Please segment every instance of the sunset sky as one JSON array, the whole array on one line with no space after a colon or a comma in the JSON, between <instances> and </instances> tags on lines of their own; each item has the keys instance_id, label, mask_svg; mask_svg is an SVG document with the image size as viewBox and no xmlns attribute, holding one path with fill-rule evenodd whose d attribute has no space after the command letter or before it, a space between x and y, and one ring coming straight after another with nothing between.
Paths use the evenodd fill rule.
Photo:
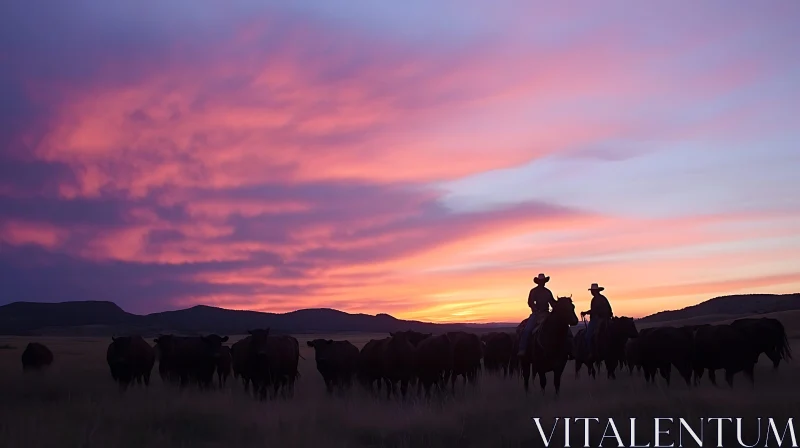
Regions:
<instances>
[{"instance_id":1,"label":"sunset sky","mask_svg":"<svg viewBox=\"0 0 800 448\"><path fill-rule=\"evenodd\" d=\"M527 293L539 271L552 277L548 285L556 295L572 295L580 311L589 308L589 284L600 282L618 315L641 316L727 294L800 290L800 2L604 2L571 9L562 2L439 0L146 1L140 2L19 0L0 4L0 304L16 301L112 300L131 313L147 313L201 304L276 312L318 307L433 321L519 321L528 315Z\"/></svg>"}]
</instances>

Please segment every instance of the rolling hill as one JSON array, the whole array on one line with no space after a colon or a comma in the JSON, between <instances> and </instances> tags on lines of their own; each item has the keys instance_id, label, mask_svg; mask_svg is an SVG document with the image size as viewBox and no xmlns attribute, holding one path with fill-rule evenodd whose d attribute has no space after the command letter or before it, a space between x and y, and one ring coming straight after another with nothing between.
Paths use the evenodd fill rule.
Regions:
<instances>
[{"instance_id":1,"label":"rolling hill","mask_svg":"<svg viewBox=\"0 0 800 448\"><path fill-rule=\"evenodd\" d=\"M424 332L438 332L467 329L466 325L454 324L437 324L415 321L400 320L387 314L370 315L364 314L353 314L331 309L305 309L282 314L226 309L201 305L181 310L139 315L126 312L113 302L91 301L78 301L74 302L50 303L16 302L0 307L0 334L13 335L48 334L112 334L133 333L154 334L159 332L241 334L252 328L268 328L277 333L315 333L360 332L378 333L405 330L414 330Z\"/></svg>"},{"instance_id":2,"label":"rolling hill","mask_svg":"<svg viewBox=\"0 0 800 448\"><path fill-rule=\"evenodd\" d=\"M737 316L742 316L771 313L796 310L800 309L800 292L791 294L755 294L720 296L691 306L676 310L663 311L640 319L636 322L649 323L660 323L672 321L697 320L714 317L714 320L722 320Z\"/></svg>"},{"instance_id":3,"label":"rolling hill","mask_svg":"<svg viewBox=\"0 0 800 448\"><path fill-rule=\"evenodd\" d=\"M326 308L304 309L286 313L271 313L228 309L199 305L186 309L139 315L126 312L113 302L103 301L77 301L60 303L14 302L0 307L0 334L9 335L104 335L132 333L153 334L169 332L192 334L206 333L241 334L252 328L268 328L277 333L337 333L341 332L378 333L407 330L434 333L459 330L476 331L510 331L514 324L439 324L398 319L387 314L353 314ZM783 295L767 294L737 295L717 297L701 303L678 310L662 311L636 321L648 326L678 321L716 321L751 315L800 310L800 293Z\"/></svg>"}]
</instances>

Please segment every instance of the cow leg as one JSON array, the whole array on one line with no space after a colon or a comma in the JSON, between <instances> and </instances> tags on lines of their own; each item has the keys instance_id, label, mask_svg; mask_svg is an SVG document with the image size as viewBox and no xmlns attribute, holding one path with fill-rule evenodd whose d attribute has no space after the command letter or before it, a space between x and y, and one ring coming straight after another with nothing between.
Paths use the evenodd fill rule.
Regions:
<instances>
[{"instance_id":1,"label":"cow leg","mask_svg":"<svg viewBox=\"0 0 800 448\"><path fill-rule=\"evenodd\" d=\"M781 357L779 353L775 350L771 349L765 352L765 353L770 360L772 361L773 365L773 369L778 369L779 365L781 361Z\"/></svg>"},{"instance_id":2,"label":"cow leg","mask_svg":"<svg viewBox=\"0 0 800 448\"><path fill-rule=\"evenodd\" d=\"M711 368L708 368L708 375L710 382L711 380L712 385L717 386L716 377L716 370Z\"/></svg>"},{"instance_id":3,"label":"cow leg","mask_svg":"<svg viewBox=\"0 0 800 448\"><path fill-rule=\"evenodd\" d=\"M730 388L733 388L733 381L735 373L736 372L732 369L726 369L725 372L725 379Z\"/></svg>"},{"instance_id":4,"label":"cow leg","mask_svg":"<svg viewBox=\"0 0 800 448\"><path fill-rule=\"evenodd\" d=\"M576 359L574 362L575 370L575 379L578 379L580 375L580 372L582 365L581 361L580 361Z\"/></svg>"},{"instance_id":5,"label":"cow leg","mask_svg":"<svg viewBox=\"0 0 800 448\"><path fill-rule=\"evenodd\" d=\"M544 372L538 372L541 390L542 394L546 393L545 392L546 384L547 382L546 377L546 373Z\"/></svg>"},{"instance_id":6,"label":"cow leg","mask_svg":"<svg viewBox=\"0 0 800 448\"><path fill-rule=\"evenodd\" d=\"M392 381L388 379L385 379L385 382L387 399L390 399L394 391L394 385Z\"/></svg>"},{"instance_id":7,"label":"cow leg","mask_svg":"<svg viewBox=\"0 0 800 448\"><path fill-rule=\"evenodd\" d=\"M608 362L607 360L606 364L607 374L607 379L615 379L614 370L616 365L612 362Z\"/></svg>"},{"instance_id":8,"label":"cow leg","mask_svg":"<svg viewBox=\"0 0 800 448\"><path fill-rule=\"evenodd\" d=\"M745 375L749 381L752 387L753 386L754 388L754 369L755 365L754 364L750 364L743 370Z\"/></svg>"},{"instance_id":9,"label":"cow leg","mask_svg":"<svg viewBox=\"0 0 800 448\"><path fill-rule=\"evenodd\" d=\"M655 380L655 371L656 369L649 365L643 367L644 374L646 382L649 383L652 381L654 384Z\"/></svg>"},{"instance_id":10,"label":"cow leg","mask_svg":"<svg viewBox=\"0 0 800 448\"><path fill-rule=\"evenodd\" d=\"M406 397L409 384L409 379L405 378L401 380L400 384L401 394L404 399Z\"/></svg>"},{"instance_id":11,"label":"cow leg","mask_svg":"<svg viewBox=\"0 0 800 448\"><path fill-rule=\"evenodd\" d=\"M699 385L701 379L702 379L704 371L704 368L700 367L696 367L694 370L694 383L696 386Z\"/></svg>"},{"instance_id":12,"label":"cow leg","mask_svg":"<svg viewBox=\"0 0 800 448\"><path fill-rule=\"evenodd\" d=\"M666 383L669 387L670 383L671 371L671 364L663 364L658 367L658 368L660 375L665 379Z\"/></svg>"}]
</instances>

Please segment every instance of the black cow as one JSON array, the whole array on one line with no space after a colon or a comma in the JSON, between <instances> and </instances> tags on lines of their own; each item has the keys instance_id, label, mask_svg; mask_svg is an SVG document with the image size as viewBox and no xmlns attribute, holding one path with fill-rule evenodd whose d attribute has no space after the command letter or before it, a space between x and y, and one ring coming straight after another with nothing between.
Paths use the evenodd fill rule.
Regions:
<instances>
[{"instance_id":1,"label":"black cow","mask_svg":"<svg viewBox=\"0 0 800 448\"><path fill-rule=\"evenodd\" d=\"M141 336L128 336L126 337L112 337L112 341L109 345L107 351L107 360L113 380L119 384L120 390L125 391L133 381L149 387L150 377L155 361L155 351Z\"/></svg>"},{"instance_id":2,"label":"black cow","mask_svg":"<svg viewBox=\"0 0 800 448\"><path fill-rule=\"evenodd\" d=\"M698 328L694 334L694 354L693 361L695 373L698 379L702 376L703 371L707 370L712 384L716 385L715 370L724 369L726 381L732 388L735 373L742 371L751 383L754 384L754 367L757 362L759 354L757 345L745 331L732 325L709 325Z\"/></svg>"},{"instance_id":3,"label":"black cow","mask_svg":"<svg viewBox=\"0 0 800 448\"><path fill-rule=\"evenodd\" d=\"M779 367L781 360L789 361L792 358L791 349L785 329L783 325L779 320L772 318L742 318L732 322L732 326L744 332L752 343L759 354L765 353L772 362L775 369Z\"/></svg>"},{"instance_id":4,"label":"black cow","mask_svg":"<svg viewBox=\"0 0 800 448\"><path fill-rule=\"evenodd\" d=\"M328 339L316 339L311 341L307 341L307 345L315 349L315 359L317 370L322 376L325 383L327 392L332 393L335 388L343 389L351 387L353 379L357 371L359 354L357 347L348 341L336 341Z\"/></svg>"},{"instance_id":5,"label":"black cow","mask_svg":"<svg viewBox=\"0 0 800 448\"><path fill-rule=\"evenodd\" d=\"M212 387L215 373L222 350L222 344L228 340L227 336L221 337L217 335L194 337L181 337L170 335L162 335L154 340L158 347L160 353L159 370L163 379L178 379L182 388L191 383L196 383L201 389L207 389Z\"/></svg>"},{"instance_id":6,"label":"black cow","mask_svg":"<svg viewBox=\"0 0 800 448\"><path fill-rule=\"evenodd\" d=\"M38 371L50 366L54 360L53 354L48 347L43 344L36 342L31 342L26 347L22 354L21 359L23 370L25 372Z\"/></svg>"},{"instance_id":7,"label":"black cow","mask_svg":"<svg viewBox=\"0 0 800 448\"><path fill-rule=\"evenodd\" d=\"M253 393L262 399L266 399L268 390L271 386L273 398L280 392L283 396L292 396L294 392L294 385L299 375L298 369L299 357L299 342L294 337L282 335L278 336L270 335L268 329L258 329L247 332L252 336L248 343L247 351L248 355L247 362L247 368L253 384Z\"/></svg>"},{"instance_id":8,"label":"black cow","mask_svg":"<svg viewBox=\"0 0 800 448\"><path fill-rule=\"evenodd\" d=\"M452 367L452 357L451 342L449 337L445 334L435 336L431 336L422 341L417 345L415 356L416 375L419 380L419 387L424 388L426 397L430 397L430 390L432 386L436 386L440 391L445 385L445 375Z\"/></svg>"},{"instance_id":9,"label":"black cow","mask_svg":"<svg viewBox=\"0 0 800 448\"><path fill-rule=\"evenodd\" d=\"M509 368L514 348L514 340L511 334L504 332L492 332L481 337L481 339L484 344L484 366L488 372L498 372L502 371L504 376L508 376Z\"/></svg>"}]
</instances>

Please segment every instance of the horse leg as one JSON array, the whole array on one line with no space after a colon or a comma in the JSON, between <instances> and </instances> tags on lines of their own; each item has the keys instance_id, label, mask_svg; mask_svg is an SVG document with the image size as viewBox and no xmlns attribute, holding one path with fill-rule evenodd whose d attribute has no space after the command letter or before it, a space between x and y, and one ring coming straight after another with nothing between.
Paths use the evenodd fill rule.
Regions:
<instances>
[{"instance_id":1,"label":"horse leg","mask_svg":"<svg viewBox=\"0 0 800 448\"><path fill-rule=\"evenodd\" d=\"M578 379L582 365L581 361L580 361L576 359L574 362L575 368L575 378Z\"/></svg>"},{"instance_id":2,"label":"horse leg","mask_svg":"<svg viewBox=\"0 0 800 448\"><path fill-rule=\"evenodd\" d=\"M529 390L529 379L531 371L531 366L528 360L521 360L521 369L523 378L524 386L525 393L527 394Z\"/></svg>"},{"instance_id":3,"label":"horse leg","mask_svg":"<svg viewBox=\"0 0 800 448\"><path fill-rule=\"evenodd\" d=\"M553 373L553 380L555 391L556 396L559 396L561 383L561 377L566 366L566 362L556 368Z\"/></svg>"}]
</instances>

